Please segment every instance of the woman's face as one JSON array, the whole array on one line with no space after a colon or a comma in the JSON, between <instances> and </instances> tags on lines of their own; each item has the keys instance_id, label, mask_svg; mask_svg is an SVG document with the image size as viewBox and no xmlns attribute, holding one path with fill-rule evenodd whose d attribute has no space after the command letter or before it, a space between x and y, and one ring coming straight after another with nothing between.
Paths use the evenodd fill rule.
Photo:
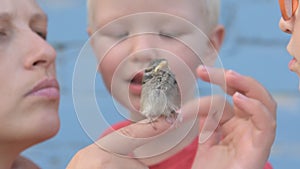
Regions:
<instances>
[{"instance_id":1,"label":"woman's face","mask_svg":"<svg viewBox=\"0 0 300 169\"><path fill-rule=\"evenodd\" d=\"M56 134L59 128L58 110L59 100L59 87L56 78L55 65L56 51L46 42L47 28L47 17L36 3L35 0L1 0L0 11L0 94L0 144L4 142L21 141L25 144L31 144L42 141Z\"/></svg>"},{"instance_id":2,"label":"woman's face","mask_svg":"<svg viewBox=\"0 0 300 169\"><path fill-rule=\"evenodd\" d=\"M290 19L286 21L285 21L282 17L279 23L279 26L282 31L287 33L291 34L290 42L289 43L287 47L288 52L290 53L293 58L289 64L289 69L294 72L300 77L300 34L300 22L299 5L298 8L296 11L295 15Z\"/></svg>"}]
</instances>

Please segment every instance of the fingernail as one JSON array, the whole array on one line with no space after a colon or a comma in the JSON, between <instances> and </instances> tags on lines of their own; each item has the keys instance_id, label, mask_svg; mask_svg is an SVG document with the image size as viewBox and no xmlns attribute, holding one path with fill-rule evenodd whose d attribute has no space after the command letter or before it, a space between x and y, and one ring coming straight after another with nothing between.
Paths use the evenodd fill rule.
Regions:
<instances>
[{"instance_id":1,"label":"fingernail","mask_svg":"<svg viewBox=\"0 0 300 169\"><path fill-rule=\"evenodd\" d=\"M206 66L202 65L200 65L199 68L201 71L206 73L207 71L207 70Z\"/></svg>"},{"instance_id":2,"label":"fingernail","mask_svg":"<svg viewBox=\"0 0 300 169\"><path fill-rule=\"evenodd\" d=\"M237 91L234 95L239 99L243 100L247 100L248 98L248 97L238 92Z\"/></svg>"}]
</instances>

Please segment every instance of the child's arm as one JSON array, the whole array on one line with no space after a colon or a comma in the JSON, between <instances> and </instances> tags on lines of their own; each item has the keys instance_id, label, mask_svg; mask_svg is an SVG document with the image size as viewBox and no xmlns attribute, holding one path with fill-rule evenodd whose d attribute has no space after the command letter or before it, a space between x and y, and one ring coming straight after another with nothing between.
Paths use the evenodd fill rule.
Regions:
<instances>
[{"instance_id":1,"label":"child's arm","mask_svg":"<svg viewBox=\"0 0 300 169\"><path fill-rule=\"evenodd\" d=\"M152 165L162 160L154 161L158 159L147 160L141 159L137 160L133 158L129 158L126 155L130 154L134 150L139 147L153 140L154 136L156 136L164 132L169 128L168 132L172 131L177 129L176 125L172 124L165 119L165 117L162 117L150 123L145 123L141 122L132 124L122 128L116 131L106 135L95 143L79 151L73 158L69 164L67 168L69 169L94 168L106 168L139 169L148 168L143 164ZM181 110L183 120L177 125L180 125L187 122L191 119L198 116L200 118L205 118L210 108L211 102L211 97L205 97L200 99L196 99L190 102L183 106ZM225 111L221 120L222 123L229 120L233 116L232 111L230 104L226 102ZM164 154L169 157L175 154L174 152L170 151ZM221 103L224 103L225 99L221 97L216 100ZM151 138L149 139L136 139L134 138ZM103 145L101 149L97 144ZM120 156L121 153L125 156Z\"/></svg>"}]
</instances>

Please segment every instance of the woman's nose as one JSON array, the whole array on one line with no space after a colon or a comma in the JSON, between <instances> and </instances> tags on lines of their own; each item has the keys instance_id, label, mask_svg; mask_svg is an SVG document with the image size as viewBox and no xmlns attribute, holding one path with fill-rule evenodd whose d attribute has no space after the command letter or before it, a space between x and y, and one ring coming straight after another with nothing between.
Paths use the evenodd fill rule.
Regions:
<instances>
[{"instance_id":1,"label":"woman's nose","mask_svg":"<svg viewBox=\"0 0 300 169\"><path fill-rule=\"evenodd\" d=\"M293 18L290 18L292 19L285 21L282 17L279 22L279 26L282 31L286 33L291 34L293 31Z\"/></svg>"},{"instance_id":2,"label":"woman's nose","mask_svg":"<svg viewBox=\"0 0 300 169\"><path fill-rule=\"evenodd\" d=\"M25 68L30 69L40 68L44 68L46 69L51 66L54 65L56 57L56 52L52 46L44 39L40 36L34 32L28 32L26 38L26 42L24 39L25 45L24 43L24 48L26 51L24 63Z\"/></svg>"}]
</instances>

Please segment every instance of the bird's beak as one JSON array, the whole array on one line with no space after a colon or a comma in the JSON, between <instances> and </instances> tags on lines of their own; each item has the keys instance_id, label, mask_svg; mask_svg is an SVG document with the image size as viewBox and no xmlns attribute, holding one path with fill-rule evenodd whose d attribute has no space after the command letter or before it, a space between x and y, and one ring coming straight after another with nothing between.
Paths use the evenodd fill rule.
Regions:
<instances>
[{"instance_id":1,"label":"bird's beak","mask_svg":"<svg viewBox=\"0 0 300 169\"><path fill-rule=\"evenodd\" d=\"M156 67L154 71L155 73L160 69L167 66L168 65L167 61L162 61L162 63L161 61L157 67Z\"/></svg>"}]
</instances>

